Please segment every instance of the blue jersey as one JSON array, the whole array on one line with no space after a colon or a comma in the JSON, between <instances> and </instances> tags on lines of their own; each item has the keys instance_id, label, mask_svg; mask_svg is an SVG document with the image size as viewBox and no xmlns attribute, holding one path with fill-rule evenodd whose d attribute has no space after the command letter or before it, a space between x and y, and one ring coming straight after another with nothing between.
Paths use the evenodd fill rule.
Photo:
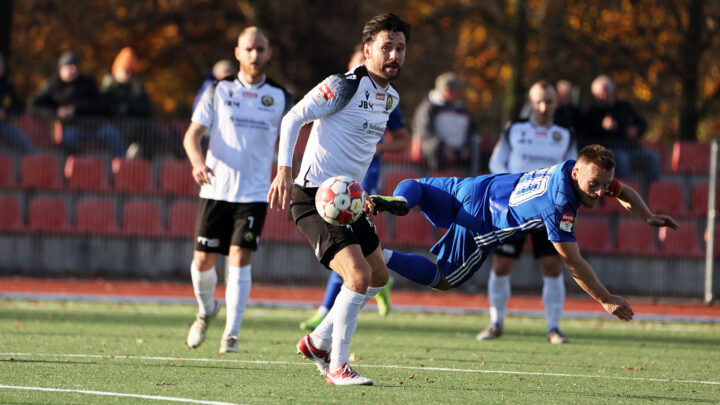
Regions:
<instances>
[{"instance_id":1,"label":"blue jersey","mask_svg":"<svg viewBox=\"0 0 720 405\"><path fill-rule=\"evenodd\" d=\"M575 160L567 160L554 166L524 173L487 175L473 178L423 178L419 180L426 192L419 206L427 218L436 226L448 229L447 233L432 247L431 252L437 256L437 262L443 269L447 279L453 285L463 284L478 269L493 247L531 232L545 228L551 242L576 242L573 231L576 213L581 203L574 190L571 175Z\"/></svg>"},{"instance_id":2,"label":"blue jersey","mask_svg":"<svg viewBox=\"0 0 720 405\"><path fill-rule=\"evenodd\" d=\"M379 194L379 183L381 160L381 155L376 155L371 162L362 183L363 189L369 194ZM400 108L399 106L390 113L386 127L386 128L392 132L405 127L406 125L403 119ZM385 137L384 133L379 142L380 143L384 142Z\"/></svg>"}]
</instances>

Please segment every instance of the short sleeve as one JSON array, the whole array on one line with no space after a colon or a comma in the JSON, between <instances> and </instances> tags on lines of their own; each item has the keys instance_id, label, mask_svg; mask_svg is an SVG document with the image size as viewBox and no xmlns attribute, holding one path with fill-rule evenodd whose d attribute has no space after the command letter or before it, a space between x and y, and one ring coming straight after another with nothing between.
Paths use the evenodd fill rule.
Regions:
<instances>
[{"instance_id":1,"label":"short sleeve","mask_svg":"<svg viewBox=\"0 0 720 405\"><path fill-rule=\"evenodd\" d=\"M212 126L214 115L213 100L218 83L213 83L207 87L193 113L191 121L202 125L208 128Z\"/></svg>"}]
</instances>

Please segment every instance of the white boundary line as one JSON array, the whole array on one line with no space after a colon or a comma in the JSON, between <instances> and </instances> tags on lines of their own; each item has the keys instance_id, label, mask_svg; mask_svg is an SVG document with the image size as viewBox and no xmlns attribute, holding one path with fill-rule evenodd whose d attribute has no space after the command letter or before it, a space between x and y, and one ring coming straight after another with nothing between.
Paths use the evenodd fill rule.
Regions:
<instances>
[{"instance_id":1,"label":"white boundary line","mask_svg":"<svg viewBox=\"0 0 720 405\"><path fill-rule=\"evenodd\" d=\"M210 405L237 405L235 404L226 402L210 401L199 400L162 396L143 395L139 394L118 393L110 392L86 390L61 389L57 388L33 387L14 386L4 385L0 385L0 389L8 389L51 392L75 393L84 394L106 396L123 397L127 397L143 399L176 402Z\"/></svg>"},{"instance_id":2,"label":"white boundary line","mask_svg":"<svg viewBox=\"0 0 720 405\"><path fill-rule=\"evenodd\" d=\"M600 379L632 381L658 382L711 385L720 385L720 381L678 380L674 379L629 377L597 375L537 372L525 371L487 370L459 369L434 367L424 367L389 365L374 365L364 364L360 367L394 369L401 369L421 371L423 370L447 372L493 374L522 375ZM235 360L200 358L185 358L117 355L63 354L41 353L0 353L0 356L23 356L77 358L94 358L118 360L142 360L175 361L214 362L220 363L284 365L305 365L309 366L314 364L307 362L269 361Z\"/></svg>"}]
</instances>

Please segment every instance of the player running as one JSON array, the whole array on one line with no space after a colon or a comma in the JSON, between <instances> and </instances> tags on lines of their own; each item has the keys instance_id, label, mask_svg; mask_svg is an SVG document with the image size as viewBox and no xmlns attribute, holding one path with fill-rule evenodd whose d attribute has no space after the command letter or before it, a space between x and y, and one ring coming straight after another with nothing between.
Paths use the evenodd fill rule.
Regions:
<instances>
[{"instance_id":1,"label":"player running","mask_svg":"<svg viewBox=\"0 0 720 405\"><path fill-rule=\"evenodd\" d=\"M468 178L426 178L402 181L395 190L394 197L371 196L376 211L405 216L410 208L419 205L425 216L434 225L449 230L430 250L437 258L437 264L420 255L402 253L384 250L384 257L389 268L415 282L442 290L452 289L466 282L480 267L494 247L531 232L545 228L549 238L575 281L610 313L622 320L630 321L634 314L630 304L624 298L610 294L581 255L573 231L578 208L582 205L592 209L602 196L616 197L624 207L650 226L677 229L678 225L671 216L653 214L636 191L614 178L615 162L611 151L599 145L588 145L580 153L577 160L568 160L550 167L520 174L497 174Z\"/></svg>"}]
</instances>

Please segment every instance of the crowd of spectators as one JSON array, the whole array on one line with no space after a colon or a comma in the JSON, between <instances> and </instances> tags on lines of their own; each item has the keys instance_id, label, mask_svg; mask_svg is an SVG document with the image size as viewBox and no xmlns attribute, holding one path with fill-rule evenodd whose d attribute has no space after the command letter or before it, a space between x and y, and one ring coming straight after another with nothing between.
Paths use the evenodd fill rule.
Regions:
<instances>
[{"instance_id":1,"label":"crowd of spectators","mask_svg":"<svg viewBox=\"0 0 720 405\"><path fill-rule=\"evenodd\" d=\"M57 71L29 100L28 109L31 114L53 120L53 140L68 154L84 153L89 144L99 144L116 156L153 158L160 150L184 158L180 137L168 127L160 124L154 116L154 105L140 77L140 62L133 48L125 47L119 53L99 86L92 75L82 74L80 57L71 51L64 52L58 60ZM642 173L645 177L645 186L660 177L660 158L655 151L644 148L640 141L647 129L647 123L629 102L617 99L615 85L608 75L600 75L591 84L592 103L581 111L579 89L565 79L556 82L557 102L554 123L572 130L580 147L593 143L599 143L613 149L617 163L616 176L625 179ZM420 147L429 172L456 170L474 176L476 170L487 171L487 161L473 166L471 161L484 153L479 150L481 128L473 121L473 115L464 102L466 84L453 72L445 72L436 77L435 85L416 107L412 122L413 137ZM32 153L36 150L30 138L11 118L23 114L25 108L7 77L4 59L0 53L0 141L24 154ZM208 73L198 95L213 81L237 74L229 60L220 60ZM524 108L517 119L527 118L529 108Z\"/></svg>"}]
</instances>

